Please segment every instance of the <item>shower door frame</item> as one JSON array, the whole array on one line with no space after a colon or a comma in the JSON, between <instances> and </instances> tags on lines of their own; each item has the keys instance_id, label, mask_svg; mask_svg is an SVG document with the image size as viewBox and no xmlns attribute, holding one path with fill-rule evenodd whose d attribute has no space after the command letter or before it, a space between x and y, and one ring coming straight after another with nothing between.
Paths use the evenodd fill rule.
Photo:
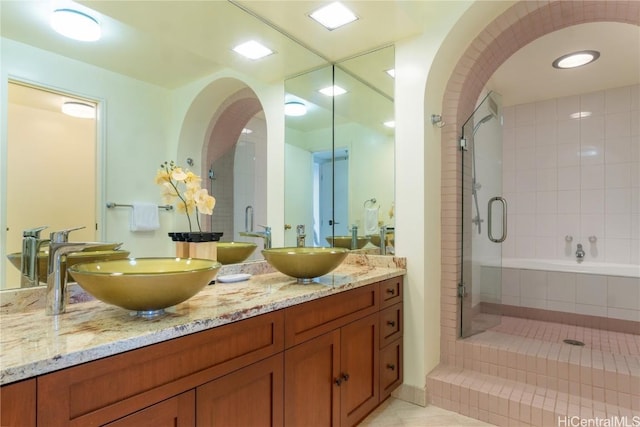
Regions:
<instances>
[{"instance_id":1,"label":"shower door frame","mask_svg":"<svg viewBox=\"0 0 640 427\"><path fill-rule=\"evenodd\" d=\"M501 257L502 247L501 237L506 236L506 223L500 221L503 213L494 207L491 218L487 217L491 209L491 201L505 201L502 197L502 121L500 114L501 96L494 92L488 92L462 127L460 143L461 157L461 217L461 234L462 238L460 258L461 272L458 288L458 297L460 301L460 325L459 336L463 338L476 334L500 323L501 311ZM482 138L491 125L493 136L483 144ZM494 236L502 231L503 236L493 238L486 232L492 227ZM476 146L475 135L482 129ZM485 163L478 162L478 158L484 158ZM473 221L477 214L478 223ZM493 177L487 172L494 171ZM478 226L482 232L478 235ZM482 195L482 202L478 202ZM476 169L476 164L481 165Z\"/></svg>"}]
</instances>

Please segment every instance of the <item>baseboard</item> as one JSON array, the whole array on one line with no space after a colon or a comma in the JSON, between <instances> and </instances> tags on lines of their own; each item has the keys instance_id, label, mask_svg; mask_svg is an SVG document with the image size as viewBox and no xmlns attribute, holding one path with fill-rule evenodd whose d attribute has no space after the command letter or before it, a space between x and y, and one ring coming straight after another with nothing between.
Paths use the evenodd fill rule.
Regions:
<instances>
[{"instance_id":1,"label":"baseboard","mask_svg":"<svg viewBox=\"0 0 640 427\"><path fill-rule=\"evenodd\" d=\"M420 388L413 386L405 384L401 384L398 388L393 391L391 395L396 398L421 406L426 407L428 403L427 396L427 392L426 387Z\"/></svg>"}]
</instances>

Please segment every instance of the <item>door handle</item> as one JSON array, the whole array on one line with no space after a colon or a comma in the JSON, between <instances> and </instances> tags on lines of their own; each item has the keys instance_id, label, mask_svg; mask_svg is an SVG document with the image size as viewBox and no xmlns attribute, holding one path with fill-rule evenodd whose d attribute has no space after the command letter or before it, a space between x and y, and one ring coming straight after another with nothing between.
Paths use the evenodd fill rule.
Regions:
<instances>
[{"instance_id":1,"label":"door handle","mask_svg":"<svg viewBox=\"0 0 640 427\"><path fill-rule=\"evenodd\" d=\"M337 225L341 223L338 222L334 222L333 220L329 220L329 224L330 226L333 225Z\"/></svg>"},{"instance_id":2,"label":"door handle","mask_svg":"<svg viewBox=\"0 0 640 427\"><path fill-rule=\"evenodd\" d=\"M491 241L495 243L501 243L505 241L507 237L507 203L504 198L499 196L495 196L488 201L488 236ZM493 237L492 230L492 207L494 202L501 202L502 206L502 235L498 238Z\"/></svg>"}]
</instances>

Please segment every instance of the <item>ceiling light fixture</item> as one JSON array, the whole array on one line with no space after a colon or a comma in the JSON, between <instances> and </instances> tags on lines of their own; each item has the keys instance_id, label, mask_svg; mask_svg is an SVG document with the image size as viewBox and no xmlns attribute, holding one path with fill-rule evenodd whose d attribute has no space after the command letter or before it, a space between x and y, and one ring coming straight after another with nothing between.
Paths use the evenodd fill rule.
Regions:
<instances>
[{"instance_id":1,"label":"ceiling light fixture","mask_svg":"<svg viewBox=\"0 0 640 427\"><path fill-rule=\"evenodd\" d=\"M553 61L552 66L558 69L567 69L579 67L590 63L598 59L600 55L599 51L589 50L584 50L564 55L560 57Z\"/></svg>"},{"instance_id":2,"label":"ceiling light fixture","mask_svg":"<svg viewBox=\"0 0 640 427\"><path fill-rule=\"evenodd\" d=\"M233 48L234 51L250 59L254 60L262 58L272 54L274 52L260 43L254 40L250 40Z\"/></svg>"},{"instance_id":3,"label":"ceiling light fixture","mask_svg":"<svg viewBox=\"0 0 640 427\"><path fill-rule=\"evenodd\" d=\"M100 25L96 19L82 12L72 9L57 9L53 11L50 20L50 25L55 31L67 37L81 41L97 41L101 36L101 29Z\"/></svg>"},{"instance_id":4,"label":"ceiling light fixture","mask_svg":"<svg viewBox=\"0 0 640 427\"><path fill-rule=\"evenodd\" d=\"M252 130L248 128L243 128L241 132L243 134L249 134L253 133L253 130Z\"/></svg>"},{"instance_id":5,"label":"ceiling light fixture","mask_svg":"<svg viewBox=\"0 0 640 427\"><path fill-rule=\"evenodd\" d=\"M95 118L95 106L86 103L73 101L63 102L62 108L62 112L67 115L74 117L81 118Z\"/></svg>"},{"instance_id":6,"label":"ceiling light fixture","mask_svg":"<svg viewBox=\"0 0 640 427\"><path fill-rule=\"evenodd\" d=\"M327 96L338 96L343 94L347 92L346 90L339 86L335 85L331 86L329 86L319 90L319 92Z\"/></svg>"},{"instance_id":7,"label":"ceiling light fixture","mask_svg":"<svg viewBox=\"0 0 640 427\"><path fill-rule=\"evenodd\" d=\"M346 7L339 2L335 2L314 11L309 16L313 19L328 29L333 30L354 21L358 19L358 17Z\"/></svg>"},{"instance_id":8,"label":"ceiling light fixture","mask_svg":"<svg viewBox=\"0 0 640 427\"><path fill-rule=\"evenodd\" d=\"M301 102L294 101L290 101L285 103L284 110L285 115L290 116L302 116L307 113L307 109L305 105Z\"/></svg>"}]
</instances>

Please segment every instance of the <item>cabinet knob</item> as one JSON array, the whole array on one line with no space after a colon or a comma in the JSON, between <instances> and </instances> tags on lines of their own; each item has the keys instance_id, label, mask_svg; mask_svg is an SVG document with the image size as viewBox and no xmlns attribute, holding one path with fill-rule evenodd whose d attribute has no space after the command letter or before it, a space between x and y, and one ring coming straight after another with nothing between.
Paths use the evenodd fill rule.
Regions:
<instances>
[{"instance_id":1,"label":"cabinet knob","mask_svg":"<svg viewBox=\"0 0 640 427\"><path fill-rule=\"evenodd\" d=\"M349 374L343 373L342 372L341 376L334 380L334 383L339 386L344 382L348 381L349 379Z\"/></svg>"},{"instance_id":2,"label":"cabinet knob","mask_svg":"<svg viewBox=\"0 0 640 427\"><path fill-rule=\"evenodd\" d=\"M394 370L395 370L395 365L393 364L388 364L386 365L387 369Z\"/></svg>"},{"instance_id":3,"label":"cabinet knob","mask_svg":"<svg viewBox=\"0 0 640 427\"><path fill-rule=\"evenodd\" d=\"M338 386L340 386L341 385L343 381L342 377L338 377L338 378L334 380L334 383Z\"/></svg>"},{"instance_id":4,"label":"cabinet knob","mask_svg":"<svg viewBox=\"0 0 640 427\"><path fill-rule=\"evenodd\" d=\"M390 327L395 327L396 323L396 322L392 320L388 320L390 321L387 321L387 325L392 326Z\"/></svg>"},{"instance_id":5,"label":"cabinet knob","mask_svg":"<svg viewBox=\"0 0 640 427\"><path fill-rule=\"evenodd\" d=\"M395 290L392 288L387 288L386 291L386 293L391 295L395 294Z\"/></svg>"}]
</instances>

